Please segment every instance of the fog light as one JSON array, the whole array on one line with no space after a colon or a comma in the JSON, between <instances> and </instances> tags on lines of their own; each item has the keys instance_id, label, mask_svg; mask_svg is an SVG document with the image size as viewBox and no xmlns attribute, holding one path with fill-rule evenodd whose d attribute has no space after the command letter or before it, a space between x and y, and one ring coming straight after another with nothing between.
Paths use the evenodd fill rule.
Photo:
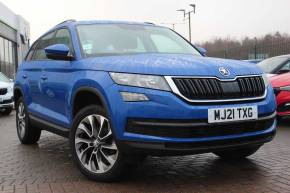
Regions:
<instances>
[{"instance_id":1,"label":"fog light","mask_svg":"<svg viewBox=\"0 0 290 193\"><path fill-rule=\"evenodd\" d=\"M149 101L148 97L146 95L138 93L124 92L120 92L124 101L126 102L130 102L145 101Z\"/></svg>"}]
</instances>

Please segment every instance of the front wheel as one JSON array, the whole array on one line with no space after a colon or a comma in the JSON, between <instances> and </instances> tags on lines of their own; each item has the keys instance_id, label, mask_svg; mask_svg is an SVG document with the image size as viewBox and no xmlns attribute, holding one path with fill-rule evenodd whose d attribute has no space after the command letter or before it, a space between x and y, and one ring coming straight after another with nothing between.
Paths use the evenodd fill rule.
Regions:
<instances>
[{"instance_id":1,"label":"front wheel","mask_svg":"<svg viewBox=\"0 0 290 193\"><path fill-rule=\"evenodd\" d=\"M260 146L256 147L251 147L241 148L230 150L221 151L213 152L216 155L222 158L223 159L243 159L257 152L260 147Z\"/></svg>"},{"instance_id":2,"label":"front wheel","mask_svg":"<svg viewBox=\"0 0 290 193\"><path fill-rule=\"evenodd\" d=\"M101 181L112 181L118 178L121 174L125 166L125 162L122 153L121 153L115 140L108 116L103 108L95 105L91 105L84 108L76 115L71 133L70 134L70 140L71 148L73 152L74 159L78 167L83 174L88 177L94 180Z\"/></svg>"}]
</instances>

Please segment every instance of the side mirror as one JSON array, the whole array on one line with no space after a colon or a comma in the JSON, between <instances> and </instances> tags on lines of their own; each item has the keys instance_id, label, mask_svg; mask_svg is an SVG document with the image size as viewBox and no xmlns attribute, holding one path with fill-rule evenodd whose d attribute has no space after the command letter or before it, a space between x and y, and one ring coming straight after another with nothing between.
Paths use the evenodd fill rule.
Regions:
<instances>
[{"instance_id":1,"label":"side mirror","mask_svg":"<svg viewBox=\"0 0 290 193\"><path fill-rule=\"evenodd\" d=\"M14 80L12 79L8 79L11 81L9 82L14 82Z\"/></svg>"},{"instance_id":2,"label":"side mirror","mask_svg":"<svg viewBox=\"0 0 290 193\"><path fill-rule=\"evenodd\" d=\"M206 49L201 47L197 47L198 51L204 56L206 56L207 50Z\"/></svg>"},{"instance_id":3,"label":"side mirror","mask_svg":"<svg viewBox=\"0 0 290 193\"><path fill-rule=\"evenodd\" d=\"M44 49L45 51L45 53L48 59L57 60L62 60L69 61L73 60L73 56L70 56L69 53L70 50L69 49L66 45L62 44L55 44L50 46L49 46Z\"/></svg>"}]
</instances>

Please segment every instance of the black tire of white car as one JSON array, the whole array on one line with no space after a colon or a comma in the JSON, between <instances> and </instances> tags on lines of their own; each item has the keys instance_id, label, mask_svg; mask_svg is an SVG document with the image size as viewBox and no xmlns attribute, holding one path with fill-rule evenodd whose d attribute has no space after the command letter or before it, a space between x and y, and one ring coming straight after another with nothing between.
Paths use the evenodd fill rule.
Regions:
<instances>
[{"instance_id":1,"label":"black tire of white car","mask_svg":"<svg viewBox=\"0 0 290 193\"><path fill-rule=\"evenodd\" d=\"M221 151L213 152L216 155L222 158L223 159L233 160L244 159L249 156L254 154L255 153L259 150L260 146L252 146L254 147L237 148L237 149Z\"/></svg>"},{"instance_id":2,"label":"black tire of white car","mask_svg":"<svg viewBox=\"0 0 290 193\"><path fill-rule=\"evenodd\" d=\"M12 107L7 107L9 108L5 108L1 113L1 114L6 116L10 115L13 109Z\"/></svg>"},{"instance_id":3,"label":"black tire of white car","mask_svg":"<svg viewBox=\"0 0 290 193\"><path fill-rule=\"evenodd\" d=\"M33 144L37 143L40 138L41 134L41 130L37 128L32 126L31 121L30 121L26 106L22 97L17 101L16 108L16 124L18 137L21 143L24 144ZM23 103L23 116L21 117L25 117L23 119L23 123L20 124L19 119L20 121L19 114L19 106L22 105ZM21 124L23 124L24 122L24 126L21 132ZM21 133L22 132L24 133Z\"/></svg>"},{"instance_id":4,"label":"black tire of white car","mask_svg":"<svg viewBox=\"0 0 290 193\"><path fill-rule=\"evenodd\" d=\"M92 116L97 116L104 117L108 122L108 128L110 128L110 121L105 110L101 106L91 105L80 110L75 117L73 122L73 126L70 135L70 144L74 160L76 164L82 173L89 178L93 180L100 181L108 182L117 180L121 175L124 169L127 164L123 155L119 149L115 141L115 137L112 128L112 134L111 139L116 146L117 150L117 155L114 160L114 162L108 170L103 172L98 172L100 169L98 154L102 153L103 156L105 154L101 152L101 146L97 148L99 142L93 142L98 140L99 132L102 127L100 123L95 118L91 123L96 126L94 129L88 124L84 121L88 118ZM86 138L88 142L81 144L77 144L81 137L83 137L82 139ZM80 126L86 125L86 128L88 128L87 132L81 132L85 129L80 130ZM91 129L92 132L88 131ZM100 128L97 130L96 128ZM88 151L85 153L83 152Z\"/></svg>"}]
</instances>

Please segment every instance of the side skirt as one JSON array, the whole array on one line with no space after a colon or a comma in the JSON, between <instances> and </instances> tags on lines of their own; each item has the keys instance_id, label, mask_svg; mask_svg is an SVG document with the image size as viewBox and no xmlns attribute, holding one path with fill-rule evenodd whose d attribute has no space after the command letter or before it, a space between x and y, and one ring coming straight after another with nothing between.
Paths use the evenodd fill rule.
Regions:
<instances>
[{"instance_id":1,"label":"side skirt","mask_svg":"<svg viewBox=\"0 0 290 193\"><path fill-rule=\"evenodd\" d=\"M70 129L68 128L62 127L58 125L54 124L44 120L33 115L29 114L29 118L31 121L32 125L41 129L41 130L45 130L53 133L64 137L67 138L69 137L69 133Z\"/></svg>"}]
</instances>

